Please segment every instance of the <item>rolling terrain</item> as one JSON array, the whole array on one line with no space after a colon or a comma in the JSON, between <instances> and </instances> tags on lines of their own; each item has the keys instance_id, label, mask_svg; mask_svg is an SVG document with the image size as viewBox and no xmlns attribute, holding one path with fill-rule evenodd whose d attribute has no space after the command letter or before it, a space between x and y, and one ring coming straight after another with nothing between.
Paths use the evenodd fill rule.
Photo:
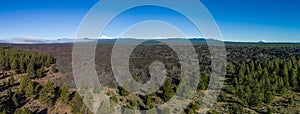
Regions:
<instances>
[{"instance_id":1,"label":"rolling terrain","mask_svg":"<svg viewBox=\"0 0 300 114\"><path fill-rule=\"evenodd\" d=\"M226 42L227 72L223 88L216 104L211 109L209 113L295 113L299 113L300 99L300 74L298 70L300 67L300 44L288 43L242 43ZM108 89L104 89L111 98L120 105L133 109L151 109L164 103L169 100L165 98L165 91L169 90L176 92L177 85L180 81L180 64L177 55L169 46L155 42L150 44L148 42L135 48L130 57L130 71L136 81L144 83L150 80L149 70L148 68L152 62L157 61L164 63L167 69L167 76L170 80L170 88L163 87L154 93L148 96L142 96L128 93L118 86L111 69L111 54L113 47L113 43L103 44L99 43L95 52L96 65L96 69L100 82ZM73 90L71 91L77 91L76 87L74 83L72 72L72 44L66 44L1 44L1 46L9 46L13 49L31 52L37 52L43 54L52 55L56 60L57 67L64 76L61 76L51 82L57 83L60 88L65 84ZM190 105L184 112L190 114L199 112L199 105L197 105L202 100L206 90L209 79L209 75L211 68L210 52L208 47L204 42L193 43L198 56L201 75L197 91ZM185 45L177 45L184 47Z\"/></svg>"}]
</instances>

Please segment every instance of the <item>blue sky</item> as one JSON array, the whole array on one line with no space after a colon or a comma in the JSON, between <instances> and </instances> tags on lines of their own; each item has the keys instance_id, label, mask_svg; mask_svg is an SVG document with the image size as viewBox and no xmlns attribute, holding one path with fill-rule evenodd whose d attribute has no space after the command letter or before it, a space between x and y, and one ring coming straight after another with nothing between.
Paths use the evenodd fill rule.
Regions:
<instances>
[{"instance_id":1,"label":"blue sky","mask_svg":"<svg viewBox=\"0 0 300 114\"><path fill-rule=\"evenodd\" d=\"M200 0L214 17L220 29L223 34L224 40L237 41L257 41L261 40L272 41L291 41L300 42L300 0ZM78 28L82 20L86 14L98 1L96 0L0 0L0 38L32 37L49 39L68 38L74 38ZM118 34L113 32L119 32L129 25L131 23L143 20L143 18L132 18L133 14L143 17L164 20L171 16L176 17L170 21L176 23L185 30L187 35L195 36L193 28L187 21L182 21L184 18L177 14L166 10L157 8L150 11L146 7L138 10L125 12L119 16L120 18L116 19L116 24L112 24L108 29L107 35ZM120 26L117 22L117 20L128 20L124 26Z\"/></svg>"}]
</instances>

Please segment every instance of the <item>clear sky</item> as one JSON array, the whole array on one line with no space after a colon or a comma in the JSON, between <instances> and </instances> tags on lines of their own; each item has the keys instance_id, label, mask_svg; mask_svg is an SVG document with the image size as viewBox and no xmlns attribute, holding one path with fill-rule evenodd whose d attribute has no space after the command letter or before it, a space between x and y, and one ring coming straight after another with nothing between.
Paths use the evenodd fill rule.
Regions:
<instances>
[{"instance_id":1,"label":"clear sky","mask_svg":"<svg viewBox=\"0 0 300 114\"><path fill-rule=\"evenodd\" d=\"M262 40L271 41L291 41L300 42L300 0L200 0L214 17L220 29L223 34L224 40L237 41L254 41L254 42ZM74 38L78 28L83 18L93 5L99 1L96 0L0 0L0 38L30 37L50 39L67 38ZM127 20L128 24L146 19L139 18L133 18L132 15L137 16L163 20L171 16L176 17L172 21L186 29L188 36L196 36L193 32L193 28L189 26L189 23L185 21L181 21L182 17L176 13L165 10L162 8L151 9L151 11L146 7L135 11L133 10L124 13L119 16L121 20ZM107 32L107 36L114 34L112 30L119 32L129 26L121 26L116 22L115 27L113 23L112 24L111 30Z\"/></svg>"}]
</instances>

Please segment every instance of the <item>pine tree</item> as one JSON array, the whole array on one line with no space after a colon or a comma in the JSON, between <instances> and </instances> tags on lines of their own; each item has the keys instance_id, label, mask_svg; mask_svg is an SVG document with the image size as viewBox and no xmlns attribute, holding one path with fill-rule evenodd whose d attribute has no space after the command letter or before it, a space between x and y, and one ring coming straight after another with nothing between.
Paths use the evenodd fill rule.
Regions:
<instances>
[{"instance_id":1,"label":"pine tree","mask_svg":"<svg viewBox=\"0 0 300 114\"><path fill-rule=\"evenodd\" d=\"M275 96L275 92L273 91L269 91L271 90L267 91L264 95L265 95L264 99L265 98L264 102L269 103L271 103Z\"/></svg>"},{"instance_id":2,"label":"pine tree","mask_svg":"<svg viewBox=\"0 0 300 114\"><path fill-rule=\"evenodd\" d=\"M19 61L19 65L20 69L19 67L21 73L25 73L26 69L26 65L24 64L26 64L23 58L22 57L20 63Z\"/></svg>"},{"instance_id":3,"label":"pine tree","mask_svg":"<svg viewBox=\"0 0 300 114\"><path fill-rule=\"evenodd\" d=\"M147 95L149 96L145 96L145 101L146 99L145 104L147 106L148 106L153 103L152 102L151 96Z\"/></svg>"},{"instance_id":4,"label":"pine tree","mask_svg":"<svg viewBox=\"0 0 300 114\"><path fill-rule=\"evenodd\" d=\"M235 72L234 69L233 64L230 62L228 62L227 69L227 73L229 74L233 74Z\"/></svg>"},{"instance_id":5,"label":"pine tree","mask_svg":"<svg viewBox=\"0 0 300 114\"><path fill-rule=\"evenodd\" d=\"M239 84L239 82L237 78L235 77L232 82L233 85L235 86Z\"/></svg>"},{"instance_id":6,"label":"pine tree","mask_svg":"<svg viewBox=\"0 0 300 114\"><path fill-rule=\"evenodd\" d=\"M290 58L287 63L288 70L291 71L293 67L292 60Z\"/></svg>"},{"instance_id":7,"label":"pine tree","mask_svg":"<svg viewBox=\"0 0 300 114\"><path fill-rule=\"evenodd\" d=\"M112 100L116 103L118 103L118 99L117 96L112 96L111 99Z\"/></svg>"},{"instance_id":8,"label":"pine tree","mask_svg":"<svg viewBox=\"0 0 300 114\"><path fill-rule=\"evenodd\" d=\"M28 84L25 88L25 96L29 98L33 98L35 94L35 88L34 84L31 80L27 82L29 83Z\"/></svg>"},{"instance_id":9,"label":"pine tree","mask_svg":"<svg viewBox=\"0 0 300 114\"><path fill-rule=\"evenodd\" d=\"M273 112L271 108L269 107L268 106L267 113L268 114L273 114Z\"/></svg>"},{"instance_id":10,"label":"pine tree","mask_svg":"<svg viewBox=\"0 0 300 114\"><path fill-rule=\"evenodd\" d=\"M7 91L7 96L10 98L12 98L13 94L12 89L12 87L9 87Z\"/></svg>"},{"instance_id":11,"label":"pine tree","mask_svg":"<svg viewBox=\"0 0 300 114\"><path fill-rule=\"evenodd\" d=\"M164 101L168 101L169 99L173 97L174 93L175 94L172 86L171 79L169 78L167 78L163 87L163 97Z\"/></svg>"},{"instance_id":12,"label":"pine tree","mask_svg":"<svg viewBox=\"0 0 300 114\"><path fill-rule=\"evenodd\" d=\"M83 102L80 95L76 92L74 96L71 101L71 111L76 114L76 113L80 113L80 108L78 107L81 107L83 103Z\"/></svg>"},{"instance_id":13,"label":"pine tree","mask_svg":"<svg viewBox=\"0 0 300 114\"><path fill-rule=\"evenodd\" d=\"M238 114L240 114L244 113L243 107L240 105L236 103L234 103L233 106L233 111Z\"/></svg>"},{"instance_id":14,"label":"pine tree","mask_svg":"<svg viewBox=\"0 0 300 114\"><path fill-rule=\"evenodd\" d=\"M24 91L26 87L27 86L29 81L29 77L26 75L21 77L20 86L21 91Z\"/></svg>"},{"instance_id":15,"label":"pine tree","mask_svg":"<svg viewBox=\"0 0 300 114\"><path fill-rule=\"evenodd\" d=\"M55 61L53 57L49 55L48 56L47 54L46 59L45 65L48 66L51 64L55 63Z\"/></svg>"},{"instance_id":16,"label":"pine tree","mask_svg":"<svg viewBox=\"0 0 300 114\"><path fill-rule=\"evenodd\" d=\"M15 75L11 74L9 80L9 86L14 86L15 81L14 76Z\"/></svg>"},{"instance_id":17,"label":"pine tree","mask_svg":"<svg viewBox=\"0 0 300 114\"><path fill-rule=\"evenodd\" d=\"M43 73L44 71L43 67L39 69L38 69L36 74L38 78L39 78L43 77Z\"/></svg>"},{"instance_id":18,"label":"pine tree","mask_svg":"<svg viewBox=\"0 0 300 114\"><path fill-rule=\"evenodd\" d=\"M298 70L295 68L293 68L292 71L290 79L291 88L292 87L296 89L298 86L298 78L297 80L298 74Z\"/></svg>"},{"instance_id":19,"label":"pine tree","mask_svg":"<svg viewBox=\"0 0 300 114\"><path fill-rule=\"evenodd\" d=\"M17 93L14 93L13 98L12 96L12 101L15 107L18 107L19 106L18 97L19 97Z\"/></svg>"},{"instance_id":20,"label":"pine tree","mask_svg":"<svg viewBox=\"0 0 300 114\"><path fill-rule=\"evenodd\" d=\"M32 113L28 108L24 108L21 113L22 114L32 114Z\"/></svg>"},{"instance_id":21,"label":"pine tree","mask_svg":"<svg viewBox=\"0 0 300 114\"><path fill-rule=\"evenodd\" d=\"M188 110L187 114L195 114L195 113L192 109L188 109Z\"/></svg>"},{"instance_id":22,"label":"pine tree","mask_svg":"<svg viewBox=\"0 0 300 114\"><path fill-rule=\"evenodd\" d=\"M94 81L93 89L94 90L92 90L94 94L100 94L101 90L101 87L99 83L95 82Z\"/></svg>"},{"instance_id":23,"label":"pine tree","mask_svg":"<svg viewBox=\"0 0 300 114\"><path fill-rule=\"evenodd\" d=\"M269 77L268 69L264 68L263 71L263 76L265 77Z\"/></svg>"},{"instance_id":24,"label":"pine tree","mask_svg":"<svg viewBox=\"0 0 300 114\"><path fill-rule=\"evenodd\" d=\"M54 103L54 101L53 101L55 97L55 91L53 83L52 83L49 81L47 81L47 82L40 91L39 93L40 97L39 95L39 101L48 105L48 106L52 106Z\"/></svg>"},{"instance_id":25,"label":"pine tree","mask_svg":"<svg viewBox=\"0 0 300 114\"><path fill-rule=\"evenodd\" d=\"M203 76L199 78L201 79L198 81L200 81L198 85L198 89L202 90L206 90L208 86L209 82L209 76L207 72L205 72Z\"/></svg>"},{"instance_id":26,"label":"pine tree","mask_svg":"<svg viewBox=\"0 0 300 114\"><path fill-rule=\"evenodd\" d=\"M257 69L258 74L261 75L262 73L262 69L261 64L258 64Z\"/></svg>"},{"instance_id":27,"label":"pine tree","mask_svg":"<svg viewBox=\"0 0 300 114\"><path fill-rule=\"evenodd\" d=\"M250 65L250 69L251 73L254 73L255 71L255 65L253 61L251 61Z\"/></svg>"},{"instance_id":28,"label":"pine tree","mask_svg":"<svg viewBox=\"0 0 300 114\"><path fill-rule=\"evenodd\" d=\"M36 76L35 69L33 63L29 63L27 67L27 70L26 71L29 77L31 78L35 78Z\"/></svg>"},{"instance_id":29,"label":"pine tree","mask_svg":"<svg viewBox=\"0 0 300 114\"><path fill-rule=\"evenodd\" d=\"M284 64L282 73L283 77L284 84L286 88L289 88L290 87L289 80L289 75L288 68L286 64Z\"/></svg>"},{"instance_id":30,"label":"pine tree","mask_svg":"<svg viewBox=\"0 0 300 114\"><path fill-rule=\"evenodd\" d=\"M15 57L13 60L12 58L11 69L17 72L19 67L19 63L17 59Z\"/></svg>"},{"instance_id":31,"label":"pine tree","mask_svg":"<svg viewBox=\"0 0 300 114\"><path fill-rule=\"evenodd\" d=\"M53 73L57 73L58 71L57 66L55 65L53 65L52 68L51 68Z\"/></svg>"},{"instance_id":32,"label":"pine tree","mask_svg":"<svg viewBox=\"0 0 300 114\"><path fill-rule=\"evenodd\" d=\"M246 67L245 69L245 65L241 65L238 71L238 77L244 77L245 71Z\"/></svg>"},{"instance_id":33,"label":"pine tree","mask_svg":"<svg viewBox=\"0 0 300 114\"><path fill-rule=\"evenodd\" d=\"M61 87L60 92L60 98L59 99L61 103L63 103L68 104L69 100L70 93L68 88L66 84L65 84Z\"/></svg>"},{"instance_id":34,"label":"pine tree","mask_svg":"<svg viewBox=\"0 0 300 114\"><path fill-rule=\"evenodd\" d=\"M123 88L122 87L118 87L119 91L119 94L122 96L128 96L129 94L130 93Z\"/></svg>"},{"instance_id":35,"label":"pine tree","mask_svg":"<svg viewBox=\"0 0 300 114\"><path fill-rule=\"evenodd\" d=\"M294 96L290 97L288 100L288 104L289 106L293 106L295 101L294 100Z\"/></svg>"},{"instance_id":36,"label":"pine tree","mask_svg":"<svg viewBox=\"0 0 300 114\"><path fill-rule=\"evenodd\" d=\"M91 107L94 105L94 100L92 95L90 91L87 91L84 93L85 97L84 95L83 100L86 106Z\"/></svg>"},{"instance_id":37,"label":"pine tree","mask_svg":"<svg viewBox=\"0 0 300 114\"><path fill-rule=\"evenodd\" d=\"M222 90L220 96L220 101L226 101L227 100L227 96L225 92Z\"/></svg>"}]
</instances>

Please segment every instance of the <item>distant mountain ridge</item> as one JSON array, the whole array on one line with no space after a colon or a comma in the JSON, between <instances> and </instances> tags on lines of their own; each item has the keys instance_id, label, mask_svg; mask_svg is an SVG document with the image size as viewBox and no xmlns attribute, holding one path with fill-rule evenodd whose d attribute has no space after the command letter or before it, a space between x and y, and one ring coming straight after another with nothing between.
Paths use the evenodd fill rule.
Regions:
<instances>
[{"instance_id":1,"label":"distant mountain ridge","mask_svg":"<svg viewBox=\"0 0 300 114\"><path fill-rule=\"evenodd\" d=\"M182 41L187 39L182 38L177 38L159 39L145 39L127 38L123 38L117 39L119 38L102 39L84 38L80 39L76 39L64 38L53 40L42 39L24 38L13 38L11 39L0 39L0 43L13 44L68 44L76 42L77 43L86 43L98 41L98 44L113 44L117 41L119 40L123 43L131 43L137 41L142 41L146 44L157 44L162 43L158 41L167 42L171 42L177 44L182 44ZM206 43L206 41L219 41L214 39L195 38L191 38L193 39L188 39L189 40L193 43ZM147 42L144 42L145 41Z\"/></svg>"},{"instance_id":2,"label":"distant mountain ridge","mask_svg":"<svg viewBox=\"0 0 300 114\"><path fill-rule=\"evenodd\" d=\"M104 38L100 39L94 38L86 38L78 39L64 38L51 40L47 39L43 39L26 37L17 37L19 38L1 39L0 38L0 43L5 44L71 44L75 42L78 43L86 43L93 42L97 41L98 44L113 44L117 41L119 40L123 42L122 43L128 44L132 43L136 41L141 41L145 42L142 44L161 44L165 42L170 42L174 44L183 44L182 41L187 39L183 38L176 38L156 39L147 39L127 38ZM221 40L211 39L213 38L208 39L202 38L187 38L194 44L206 44L206 42L213 42L217 41L219 42ZM266 44L276 43L280 44L285 43L289 44L290 43L295 44L299 44L300 42L267 42L263 40L262 40L258 42L240 42L228 41L224 41L224 43L247 43Z\"/></svg>"}]
</instances>

